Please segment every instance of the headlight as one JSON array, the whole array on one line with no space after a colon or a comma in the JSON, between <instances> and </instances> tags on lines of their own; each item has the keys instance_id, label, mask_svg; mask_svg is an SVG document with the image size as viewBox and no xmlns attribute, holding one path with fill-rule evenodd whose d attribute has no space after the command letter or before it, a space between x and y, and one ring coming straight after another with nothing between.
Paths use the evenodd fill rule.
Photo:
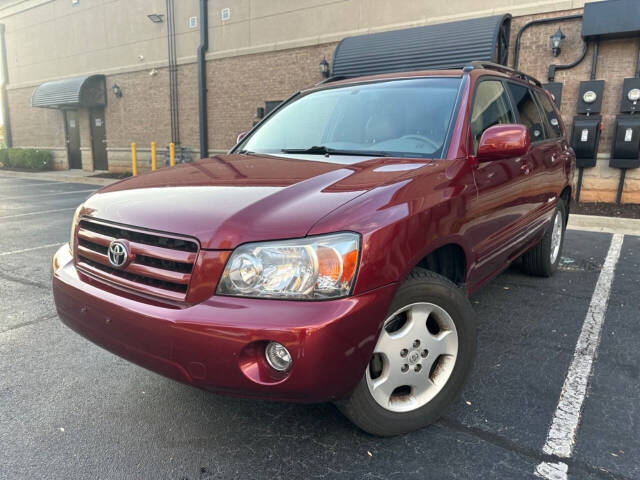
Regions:
<instances>
[{"instance_id":1,"label":"headlight","mask_svg":"<svg viewBox=\"0 0 640 480\"><path fill-rule=\"evenodd\" d=\"M234 251L228 261L217 289L217 294L250 297L301 299L309 300L342 297L350 294L355 277L359 257L360 235L353 233L340 233L299 239L246 244L239 247Z\"/></svg>"},{"instance_id":2,"label":"headlight","mask_svg":"<svg viewBox=\"0 0 640 480\"><path fill-rule=\"evenodd\" d=\"M70 252L73 256L74 251L75 239L75 231L80 219L80 213L83 207L83 204L80 204L75 211L71 227L69 247Z\"/></svg>"}]
</instances>

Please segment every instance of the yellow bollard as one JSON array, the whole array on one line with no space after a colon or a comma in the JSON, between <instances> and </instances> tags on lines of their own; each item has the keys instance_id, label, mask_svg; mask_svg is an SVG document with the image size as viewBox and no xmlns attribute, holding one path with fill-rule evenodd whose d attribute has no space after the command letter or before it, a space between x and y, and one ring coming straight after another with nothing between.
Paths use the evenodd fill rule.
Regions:
<instances>
[{"instance_id":1,"label":"yellow bollard","mask_svg":"<svg viewBox=\"0 0 640 480\"><path fill-rule=\"evenodd\" d=\"M132 141L131 145L132 165L132 175L136 177L138 172L137 167L137 160L136 143Z\"/></svg>"},{"instance_id":2,"label":"yellow bollard","mask_svg":"<svg viewBox=\"0 0 640 480\"><path fill-rule=\"evenodd\" d=\"M170 153L170 165L171 167L175 166L175 145L172 141L169 145Z\"/></svg>"},{"instance_id":3,"label":"yellow bollard","mask_svg":"<svg viewBox=\"0 0 640 480\"><path fill-rule=\"evenodd\" d=\"M151 162L152 171L155 171L157 168L156 146L156 142L151 142Z\"/></svg>"}]
</instances>

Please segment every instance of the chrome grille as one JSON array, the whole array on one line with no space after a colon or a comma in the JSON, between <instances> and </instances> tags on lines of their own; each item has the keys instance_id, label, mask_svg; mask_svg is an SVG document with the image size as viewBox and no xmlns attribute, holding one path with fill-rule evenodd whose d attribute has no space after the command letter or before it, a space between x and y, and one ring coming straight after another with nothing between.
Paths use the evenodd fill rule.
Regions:
<instances>
[{"instance_id":1,"label":"chrome grille","mask_svg":"<svg viewBox=\"0 0 640 480\"><path fill-rule=\"evenodd\" d=\"M185 301L193 269L199 250L198 244L193 240L176 236L151 233L138 230L134 228L117 226L91 220L82 219L77 227L76 258L78 268L95 276L142 293L161 297L176 301ZM116 268L108 261L108 246L115 240L127 241L132 259L124 268Z\"/></svg>"}]
</instances>

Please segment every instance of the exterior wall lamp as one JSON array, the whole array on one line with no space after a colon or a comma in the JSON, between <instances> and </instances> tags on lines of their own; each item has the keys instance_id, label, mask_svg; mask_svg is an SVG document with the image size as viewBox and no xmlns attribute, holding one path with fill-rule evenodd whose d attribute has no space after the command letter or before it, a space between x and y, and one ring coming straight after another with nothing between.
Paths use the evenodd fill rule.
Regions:
<instances>
[{"instance_id":1,"label":"exterior wall lamp","mask_svg":"<svg viewBox=\"0 0 640 480\"><path fill-rule=\"evenodd\" d=\"M554 57L558 57L561 52L561 43L566 37L560 28L554 33L554 34L550 36L552 51Z\"/></svg>"},{"instance_id":2,"label":"exterior wall lamp","mask_svg":"<svg viewBox=\"0 0 640 480\"><path fill-rule=\"evenodd\" d=\"M123 95L122 91L120 86L117 83L112 86L112 91L114 95L118 98L121 98Z\"/></svg>"},{"instance_id":3,"label":"exterior wall lamp","mask_svg":"<svg viewBox=\"0 0 640 480\"><path fill-rule=\"evenodd\" d=\"M322 60L319 64L319 70L323 77L324 78L329 78L330 74L330 67L325 57L324 56Z\"/></svg>"},{"instance_id":4,"label":"exterior wall lamp","mask_svg":"<svg viewBox=\"0 0 640 480\"><path fill-rule=\"evenodd\" d=\"M164 15L155 13L153 14L146 15L152 22L157 24L162 23L163 23L163 19Z\"/></svg>"}]
</instances>

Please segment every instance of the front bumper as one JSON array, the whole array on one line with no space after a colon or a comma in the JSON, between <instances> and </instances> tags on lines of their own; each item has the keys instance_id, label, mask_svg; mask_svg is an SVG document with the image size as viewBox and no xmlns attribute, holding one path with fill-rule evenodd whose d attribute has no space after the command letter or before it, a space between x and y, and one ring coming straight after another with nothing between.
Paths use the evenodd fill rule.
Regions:
<instances>
[{"instance_id":1,"label":"front bumper","mask_svg":"<svg viewBox=\"0 0 640 480\"><path fill-rule=\"evenodd\" d=\"M340 398L349 393L361 379L372 353L380 329L396 289L395 283L361 295L330 301L313 302L252 299L216 296L196 305L178 308L145 302L130 295L120 295L86 280L76 269L66 244L58 250L53 261L53 291L58 314L66 325L98 345L137 364L171 378L215 392L299 402L322 402ZM286 346L293 358L293 367L282 375L269 367L264 358L264 346L270 341L276 341Z\"/></svg>"}]
</instances>

